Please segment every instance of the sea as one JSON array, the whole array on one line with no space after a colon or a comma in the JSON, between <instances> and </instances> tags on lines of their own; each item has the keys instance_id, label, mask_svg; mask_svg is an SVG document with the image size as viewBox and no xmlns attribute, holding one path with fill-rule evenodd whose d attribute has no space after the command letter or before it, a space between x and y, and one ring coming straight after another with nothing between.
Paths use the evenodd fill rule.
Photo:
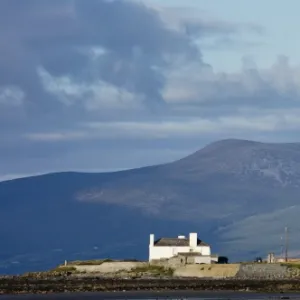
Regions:
<instances>
[{"instance_id":1,"label":"sea","mask_svg":"<svg viewBox=\"0 0 300 300\"><path fill-rule=\"evenodd\" d=\"M38 300L65 300L112 300L114 299L119 300L156 300L216 300L286 300L300 300L300 293L264 293L242 292L215 292L179 291L162 292L158 291L152 292L146 292L114 292L92 293L67 293L59 294L37 295L0 295L0 300L31 300L29 299Z\"/></svg>"}]
</instances>

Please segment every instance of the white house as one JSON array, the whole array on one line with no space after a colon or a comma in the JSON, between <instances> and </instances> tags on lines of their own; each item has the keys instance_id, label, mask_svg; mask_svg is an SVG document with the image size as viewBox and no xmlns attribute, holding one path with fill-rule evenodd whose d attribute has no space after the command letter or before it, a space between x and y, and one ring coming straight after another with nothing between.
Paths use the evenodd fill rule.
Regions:
<instances>
[{"instance_id":1,"label":"white house","mask_svg":"<svg viewBox=\"0 0 300 300\"><path fill-rule=\"evenodd\" d=\"M185 253L189 253L193 252L201 256L211 256L211 249L209 245L198 239L197 233L190 233L188 238L184 236L179 236L176 238L161 238L155 241L154 234L150 234L149 255L149 261L153 260L170 258L179 254Z\"/></svg>"}]
</instances>

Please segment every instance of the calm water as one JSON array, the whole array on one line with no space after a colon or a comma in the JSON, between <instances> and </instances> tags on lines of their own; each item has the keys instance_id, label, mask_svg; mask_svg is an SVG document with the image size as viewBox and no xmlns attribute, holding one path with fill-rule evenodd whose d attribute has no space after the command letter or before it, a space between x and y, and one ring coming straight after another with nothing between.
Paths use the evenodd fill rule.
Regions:
<instances>
[{"instance_id":1,"label":"calm water","mask_svg":"<svg viewBox=\"0 0 300 300\"><path fill-rule=\"evenodd\" d=\"M48 295L31 295L9 296L0 296L0 300L16 300L20 299L46 300L64 299L75 300L104 300L106 299L111 300L115 299L119 300L123 299L130 300L150 300L154 299L179 300L231 300L229 299L238 300L284 300L288 299L293 300L300 300L300 294L293 293L279 294L240 293L234 292L193 292L183 291L181 292L175 291L173 292L116 292L102 293L64 294L54 295L56 294Z\"/></svg>"}]
</instances>

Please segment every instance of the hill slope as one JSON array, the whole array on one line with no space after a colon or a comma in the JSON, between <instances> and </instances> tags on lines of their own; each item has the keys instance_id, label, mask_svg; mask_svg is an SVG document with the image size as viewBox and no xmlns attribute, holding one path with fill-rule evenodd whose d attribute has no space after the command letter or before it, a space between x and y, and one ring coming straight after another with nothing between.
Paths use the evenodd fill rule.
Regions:
<instances>
[{"instance_id":1,"label":"hill slope","mask_svg":"<svg viewBox=\"0 0 300 300\"><path fill-rule=\"evenodd\" d=\"M299 215L300 155L300 144L270 144L239 140L224 140L212 144L187 157L173 163L119 172L96 174L70 173L58 173L9 181L0 183L0 272L5 273L47 268L65 259L74 259L100 257L122 258L148 258L148 234L153 232L159 235L175 235L192 231L198 231L202 239L212 244L215 251L230 255L235 258L250 257L260 254L265 255L267 251L280 251L281 247L280 237L285 226L291 226L291 247L296 249L300 242L293 238L300 227Z\"/></svg>"}]
</instances>

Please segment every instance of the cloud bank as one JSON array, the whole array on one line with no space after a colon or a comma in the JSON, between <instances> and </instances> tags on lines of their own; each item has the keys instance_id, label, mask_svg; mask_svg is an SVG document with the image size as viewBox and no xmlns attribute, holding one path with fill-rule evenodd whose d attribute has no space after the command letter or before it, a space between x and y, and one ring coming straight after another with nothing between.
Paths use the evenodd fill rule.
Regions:
<instances>
[{"instance_id":1,"label":"cloud bank","mask_svg":"<svg viewBox=\"0 0 300 300\"><path fill-rule=\"evenodd\" d=\"M235 47L241 40L241 35L250 35L258 38L267 33L257 24L237 24L224 20L210 19L199 14L191 14L190 10L175 10L151 6L148 1L66 0L30 0L21 3L16 0L3 0L0 4L0 139L0 161L3 166L3 175L27 173L37 173L55 169L84 169L124 168L172 160L199 148L203 143L220 138L235 137L245 137L257 139L293 139L295 134L300 128L299 110L300 90L300 67L290 65L288 57L282 56L268 69L261 69L249 58L245 57L241 62L241 71L234 73L216 72L213 66L206 63L201 51L202 47ZM256 40L249 39L246 43L256 45Z\"/></svg>"}]
</instances>

